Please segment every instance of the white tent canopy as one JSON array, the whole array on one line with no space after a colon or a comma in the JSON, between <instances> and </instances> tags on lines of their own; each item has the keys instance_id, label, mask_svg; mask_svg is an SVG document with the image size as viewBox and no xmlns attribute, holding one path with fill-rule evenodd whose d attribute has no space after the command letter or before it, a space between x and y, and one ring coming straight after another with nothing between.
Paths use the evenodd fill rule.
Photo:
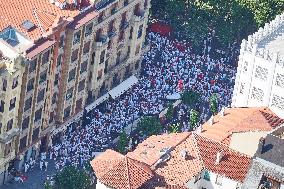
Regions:
<instances>
[{"instance_id":1,"label":"white tent canopy","mask_svg":"<svg viewBox=\"0 0 284 189\"><path fill-rule=\"evenodd\" d=\"M169 100L177 100L181 98L181 95L179 93L175 93L171 95L167 95L166 98Z\"/></svg>"},{"instance_id":2,"label":"white tent canopy","mask_svg":"<svg viewBox=\"0 0 284 189\"><path fill-rule=\"evenodd\" d=\"M137 83L138 83L138 79L133 75L127 79L120 84L116 87L109 91L108 94L114 99L118 97L125 92L130 88Z\"/></svg>"},{"instance_id":3,"label":"white tent canopy","mask_svg":"<svg viewBox=\"0 0 284 189\"><path fill-rule=\"evenodd\" d=\"M108 99L109 99L109 95L107 92L106 94L102 96L96 100L94 101L96 102L94 102L88 106L87 105L86 109L88 112L105 101Z\"/></svg>"}]
</instances>

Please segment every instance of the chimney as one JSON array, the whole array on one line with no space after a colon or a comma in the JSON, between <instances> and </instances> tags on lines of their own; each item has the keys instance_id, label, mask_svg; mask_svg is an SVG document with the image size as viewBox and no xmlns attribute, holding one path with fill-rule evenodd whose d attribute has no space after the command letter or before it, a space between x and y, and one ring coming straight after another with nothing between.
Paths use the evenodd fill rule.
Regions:
<instances>
[{"instance_id":1,"label":"chimney","mask_svg":"<svg viewBox=\"0 0 284 189\"><path fill-rule=\"evenodd\" d=\"M221 116L225 116L225 107L222 107L221 112L220 111Z\"/></svg>"},{"instance_id":2,"label":"chimney","mask_svg":"<svg viewBox=\"0 0 284 189\"><path fill-rule=\"evenodd\" d=\"M222 151L218 151L217 153L216 160L215 164L219 164L221 161L224 155L224 152Z\"/></svg>"},{"instance_id":3,"label":"chimney","mask_svg":"<svg viewBox=\"0 0 284 189\"><path fill-rule=\"evenodd\" d=\"M214 117L213 114L209 120L209 124L212 125L214 124Z\"/></svg>"},{"instance_id":4,"label":"chimney","mask_svg":"<svg viewBox=\"0 0 284 189\"><path fill-rule=\"evenodd\" d=\"M257 152L260 154L262 154L264 143L265 145L265 138L263 137L262 136L259 140Z\"/></svg>"},{"instance_id":5,"label":"chimney","mask_svg":"<svg viewBox=\"0 0 284 189\"><path fill-rule=\"evenodd\" d=\"M195 133L197 134L201 134L202 132L202 124L200 124L199 127L196 128Z\"/></svg>"},{"instance_id":6,"label":"chimney","mask_svg":"<svg viewBox=\"0 0 284 189\"><path fill-rule=\"evenodd\" d=\"M181 152L181 156L185 161L187 157L187 152L184 148Z\"/></svg>"}]
</instances>

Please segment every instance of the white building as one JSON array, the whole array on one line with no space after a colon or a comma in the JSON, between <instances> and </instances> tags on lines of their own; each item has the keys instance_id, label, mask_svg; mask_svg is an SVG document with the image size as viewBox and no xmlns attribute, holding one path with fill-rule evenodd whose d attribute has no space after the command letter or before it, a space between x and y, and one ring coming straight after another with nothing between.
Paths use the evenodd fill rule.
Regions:
<instances>
[{"instance_id":1,"label":"white building","mask_svg":"<svg viewBox=\"0 0 284 189\"><path fill-rule=\"evenodd\" d=\"M273 110L276 114L282 118L284 118L284 34L284 13L277 16L276 19L269 23L265 24L264 28L260 28L259 31L252 35L248 36L248 40L244 40L242 41L237 73L236 78L232 102L232 107L255 107L266 106Z\"/></svg>"}]
</instances>

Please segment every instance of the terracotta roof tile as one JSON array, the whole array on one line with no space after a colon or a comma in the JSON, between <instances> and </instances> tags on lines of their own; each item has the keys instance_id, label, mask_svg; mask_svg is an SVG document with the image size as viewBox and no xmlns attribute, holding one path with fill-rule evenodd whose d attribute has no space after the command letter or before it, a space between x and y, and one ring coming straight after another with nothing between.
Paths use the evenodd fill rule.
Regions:
<instances>
[{"instance_id":1,"label":"terracotta roof tile","mask_svg":"<svg viewBox=\"0 0 284 189\"><path fill-rule=\"evenodd\" d=\"M132 152L130 152L126 155L129 157L145 163L149 165L150 166L154 165L155 163L160 157L159 153L161 149L169 147L174 147L176 146L187 138L190 134L185 132L184 133L180 133L176 134L177 133L166 134L155 136L157 135L151 136L137 146L135 150Z\"/></svg>"},{"instance_id":2,"label":"terracotta roof tile","mask_svg":"<svg viewBox=\"0 0 284 189\"><path fill-rule=\"evenodd\" d=\"M280 118L270 110L264 107L259 108L230 108L225 110L225 116L218 115L214 116L214 124L212 125L209 124L209 121L202 125L202 131L201 135L217 141L223 142L227 145L230 139L226 139L233 133L237 132L260 131L270 131L274 128L284 123L284 120Z\"/></svg>"},{"instance_id":3,"label":"terracotta roof tile","mask_svg":"<svg viewBox=\"0 0 284 189\"><path fill-rule=\"evenodd\" d=\"M108 150L101 155L100 155L91 162L91 164L99 180L106 185L118 189L136 189L140 187L144 183L153 176L151 169L145 164L132 159L125 156L112 150Z\"/></svg>"},{"instance_id":4,"label":"terracotta roof tile","mask_svg":"<svg viewBox=\"0 0 284 189\"><path fill-rule=\"evenodd\" d=\"M64 17L73 17L79 14L79 10L62 10L58 7L48 1L50 0L25 0L21 1L9 0L1 0L0 7L0 15L2 15L0 22L0 31L6 28L10 25L29 37L33 40L38 40L41 36L41 32L36 18L33 13L33 10L35 10L52 14ZM52 23L52 17L47 15L40 15L40 21L43 22L43 26L46 27ZM22 23L26 20L28 20L35 24L37 27L29 31L27 31L22 27Z\"/></svg>"},{"instance_id":5,"label":"terracotta roof tile","mask_svg":"<svg viewBox=\"0 0 284 189\"><path fill-rule=\"evenodd\" d=\"M250 157L247 156L231 149L227 146L223 144L213 141L207 138L203 137L199 135L195 135L195 137L200 155L201 158L205 168L220 175L224 175L226 177L236 181L243 182L247 173L249 169L250 163ZM223 157L218 165L216 162L217 153L222 151L223 153Z\"/></svg>"}]
</instances>

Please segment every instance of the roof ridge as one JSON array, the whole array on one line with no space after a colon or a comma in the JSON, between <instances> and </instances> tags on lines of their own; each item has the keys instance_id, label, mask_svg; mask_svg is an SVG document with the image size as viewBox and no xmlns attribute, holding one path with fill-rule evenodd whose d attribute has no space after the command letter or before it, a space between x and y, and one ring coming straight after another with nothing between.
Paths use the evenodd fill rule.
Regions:
<instances>
[{"instance_id":1,"label":"roof ridge","mask_svg":"<svg viewBox=\"0 0 284 189\"><path fill-rule=\"evenodd\" d=\"M198 150L197 151L197 156L200 161L201 165L201 166L203 169L206 168L200 153L199 147L197 143L196 136L201 136L196 133L193 133L192 139L193 138L192 142L195 147L194 149Z\"/></svg>"},{"instance_id":2,"label":"roof ridge","mask_svg":"<svg viewBox=\"0 0 284 189\"><path fill-rule=\"evenodd\" d=\"M130 189L132 188L130 180L130 176L128 166L128 159L125 155L124 157L126 161L126 165L127 177L129 188Z\"/></svg>"}]
</instances>

